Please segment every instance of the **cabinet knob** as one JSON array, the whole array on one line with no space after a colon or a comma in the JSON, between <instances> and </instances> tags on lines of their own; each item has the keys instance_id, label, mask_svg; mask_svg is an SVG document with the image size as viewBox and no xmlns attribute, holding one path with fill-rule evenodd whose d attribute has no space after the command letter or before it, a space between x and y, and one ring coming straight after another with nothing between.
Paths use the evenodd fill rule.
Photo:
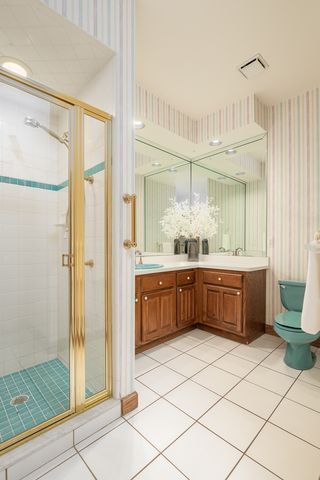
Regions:
<instances>
[{"instance_id":1,"label":"cabinet knob","mask_svg":"<svg viewBox=\"0 0 320 480\"><path fill-rule=\"evenodd\" d=\"M159 281L159 285L162 285L164 283L161 281Z\"/></svg>"},{"instance_id":2,"label":"cabinet knob","mask_svg":"<svg viewBox=\"0 0 320 480\"><path fill-rule=\"evenodd\" d=\"M138 298L136 298L135 301L135 303L138 303Z\"/></svg>"},{"instance_id":3,"label":"cabinet knob","mask_svg":"<svg viewBox=\"0 0 320 480\"><path fill-rule=\"evenodd\" d=\"M182 291L181 287L179 290L180 294Z\"/></svg>"},{"instance_id":4,"label":"cabinet knob","mask_svg":"<svg viewBox=\"0 0 320 480\"><path fill-rule=\"evenodd\" d=\"M220 277L218 277L218 280L221 281L223 279Z\"/></svg>"},{"instance_id":5,"label":"cabinet knob","mask_svg":"<svg viewBox=\"0 0 320 480\"><path fill-rule=\"evenodd\" d=\"M240 292L238 290L237 295L240 295Z\"/></svg>"},{"instance_id":6,"label":"cabinet knob","mask_svg":"<svg viewBox=\"0 0 320 480\"><path fill-rule=\"evenodd\" d=\"M190 280L191 279L189 275L187 278L187 280Z\"/></svg>"},{"instance_id":7,"label":"cabinet knob","mask_svg":"<svg viewBox=\"0 0 320 480\"><path fill-rule=\"evenodd\" d=\"M144 300L147 301L148 299L147 295L146 297L145 295Z\"/></svg>"}]
</instances>

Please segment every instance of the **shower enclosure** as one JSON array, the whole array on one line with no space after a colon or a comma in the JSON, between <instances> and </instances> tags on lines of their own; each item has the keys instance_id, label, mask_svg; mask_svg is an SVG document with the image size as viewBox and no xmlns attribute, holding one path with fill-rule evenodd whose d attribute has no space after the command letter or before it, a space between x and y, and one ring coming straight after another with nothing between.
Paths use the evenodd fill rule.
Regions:
<instances>
[{"instance_id":1,"label":"shower enclosure","mask_svg":"<svg viewBox=\"0 0 320 480\"><path fill-rule=\"evenodd\" d=\"M44 87L1 71L0 76L0 453L55 423L80 412L111 395L111 265L111 173L110 168L111 132L111 116L106 113L79 101L56 93Z\"/></svg>"}]
</instances>

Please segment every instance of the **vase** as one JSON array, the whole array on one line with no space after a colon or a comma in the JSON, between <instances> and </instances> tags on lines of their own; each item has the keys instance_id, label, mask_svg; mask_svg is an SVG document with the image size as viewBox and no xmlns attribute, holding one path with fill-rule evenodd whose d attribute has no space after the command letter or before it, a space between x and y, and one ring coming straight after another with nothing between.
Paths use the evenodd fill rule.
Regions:
<instances>
[{"instance_id":1,"label":"vase","mask_svg":"<svg viewBox=\"0 0 320 480\"><path fill-rule=\"evenodd\" d=\"M205 255L209 255L209 246L208 239L203 239L202 242L202 254Z\"/></svg>"},{"instance_id":2,"label":"vase","mask_svg":"<svg viewBox=\"0 0 320 480\"><path fill-rule=\"evenodd\" d=\"M199 243L197 239L193 238L189 238L187 241L188 249L187 254L188 252L188 261L193 261L195 262L199 260Z\"/></svg>"},{"instance_id":3,"label":"vase","mask_svg":"<svg viewBox=\"0 0 320 480\"><path fill-rule=\"evenodd\" d=\"M174 254L177 255L181 253L180 250L180 241L177 237L175 240L174 238Z\"/></svg>"}]
</instances>

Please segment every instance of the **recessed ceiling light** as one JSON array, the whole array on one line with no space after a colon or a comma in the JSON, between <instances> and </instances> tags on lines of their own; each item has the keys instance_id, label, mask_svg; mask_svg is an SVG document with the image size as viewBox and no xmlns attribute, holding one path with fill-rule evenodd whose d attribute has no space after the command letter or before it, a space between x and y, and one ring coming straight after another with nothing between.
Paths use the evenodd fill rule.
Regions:
<instances>
[{"instance_id":1,"label":"recessed ceiling light","mask_svg":"<svg viewBox=\"0 0 320 480\"><path fill-rule=\"evenodd\" d=\"M238 176L242 176L246 174L246 172L242 171L240 172L238 172L234 175Z\"/></svg>"},{"instance_id":2,"label":"recessed ceiling light","mask_svg":"<svg viewBox=\"0 0 320 480\"><path fill-rule=\"evenodd\" d=\"M174 167L170 167L172 168L169 168L168 172L169 171L172 173L176 173L177 171L178 170Z\"/></svg>"},{"instance_id":3,"label":"recessed ceiling light","mask_svg":"<svg viewBox=\"0 0 320 480\"><path fill-rule=\"evenodd\" d=\"M211 146L218 146L222 144L222 140L218 139L219 138L215 138L213 139L209 142L210 147Z\"/></svg>"},{"instance_id":4,"label":"recessed ceiling light","mask_svg":"<svg viewBox=\"0 0 320 480\"><path fill-rule=\"evenodd\" d=\"M161 163L157 162L153 162L155 163L152 163L152 166L156 167L161 166Z\"/></svg>"},{"instance_id":5,"label":"recessed ceiling light","mask_svg":"<svg viewBox=\"0 0 320 480\"><path fill-rule=\"evenodd\" d=\"M142 129L146 126L145 125L142 121L136 120L134 122L134 128L137 129Z\"/></svg>"},{"instance_id":6,"label":"recessed ceiling light","mask_svg":"<svg viewBox=\"0 0 320 480\"><path fill-rule=\"evenodd\" d=\"M25 78L31 75L31 69L23 62L19 60L9 57L2 57L0 60L0 66L4 69Z\"/></svg>"},{"instance_id":7,"label":"recessed ceiling light","mask_svg":"<svg viewBox=\"0 0 320 480\"><path fill-rule=\"evenodd\" d=\"M227 156L228 155L232 155L236 154L237 150L232 148L230 149L229 149L225 152Z\"/></svg>"}]
</instances>

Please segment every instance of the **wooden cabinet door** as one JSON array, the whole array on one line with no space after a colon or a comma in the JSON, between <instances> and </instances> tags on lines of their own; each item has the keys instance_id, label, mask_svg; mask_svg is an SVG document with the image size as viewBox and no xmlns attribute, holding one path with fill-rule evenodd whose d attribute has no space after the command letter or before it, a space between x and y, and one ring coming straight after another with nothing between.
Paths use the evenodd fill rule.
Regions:
<instances>
[{"instance_id":1,"label":"wooden cabinet door","mask_svg":"<svg viewBox=\"0 0 320 480\"><path fill-rule=\"evenodd\" d=\"M228 332L238 333L242 332L243 326L242 303L242 290L239 290L231 288L221 287L204 284L203 287L203 310L202 323L207 324Z\"/></svg>"},{"instance_id":2,"label":"wooden cabinet door","mask_svg":"<svg viewBox=\"0 0 320 480\"><path fill-rule=\"evenodd\" d=\"M141 305L141 335L143 343L159 338L170 333L174 329L176 321L176 289L170 289L166 290L149 293L142 294Z\"/></svg>"},{"instance_id":3,"label":"wooden cabinet door","mask_svg":"<svg viewBox=\"0 0 320 480\"><path fill-rule=\"evenodd\" d=\"M221 299L220 322L221 328L227 331L241 333L243 328L242 313L242 291L240 290L228 288L221 288Z\"/></svg>"},{"instance_id":4,"label":"wooden cabinet door","mask_svg":"<svg viewBox=\"0 0 320 480\"><path fill-rule=\"evenodd\" d=\"M202 316L202 323L210 325L215 326L219 325L220 321L220 310L221 296L220 287L216 287L211 285L203 284L203 294L202 311L203 309Z\"/></svg>"},{"instance_id":5,"label":"wooden cabinet door","mask_svg":"<svg viewBox=\"0 0 320 480\"><path fill-rule=\"evenodd\" d=\"M196 311L196 287L193 285L189 286L181 287L177 289L177 323L178 327L182 327L187 326L191 324L195 321Z\"/></svg>"}]
</instances>

